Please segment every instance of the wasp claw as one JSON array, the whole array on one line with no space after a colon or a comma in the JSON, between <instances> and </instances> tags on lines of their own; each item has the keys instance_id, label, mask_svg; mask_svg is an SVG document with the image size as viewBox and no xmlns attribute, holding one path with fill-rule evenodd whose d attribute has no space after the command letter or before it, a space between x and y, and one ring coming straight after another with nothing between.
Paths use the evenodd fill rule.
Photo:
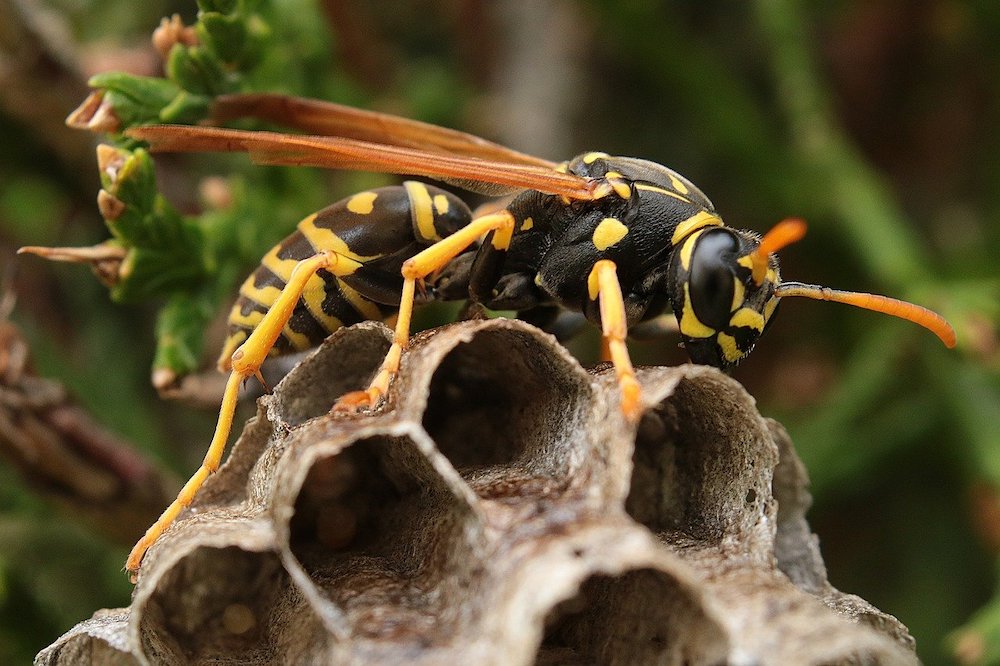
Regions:
<instances>
[{"instance_id":1,"label":"wasp claw","mask_svg":"<svg viewBox=\"0 0 1000 666\"><path fill-rule=\"evenodd\" d=\"M381 390L371 388L369 389L349 392L338 399L331 409L331 412L337 414L352 414L361 411L370 410L377 406L382 396Z\"/></svg>"}]
</instances>

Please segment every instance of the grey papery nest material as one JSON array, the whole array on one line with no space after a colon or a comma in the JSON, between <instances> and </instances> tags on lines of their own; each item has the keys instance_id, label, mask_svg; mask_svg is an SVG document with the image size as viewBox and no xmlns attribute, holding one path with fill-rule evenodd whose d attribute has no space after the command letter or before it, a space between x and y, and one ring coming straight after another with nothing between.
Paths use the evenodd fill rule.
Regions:
<instances>
[{"instance_id":1,"label":"grey papery nest material","mask_svg":"<svg viewBox=\"0 0 1000 666\"><path fill-rule=\"evenodd\" d=\"M739 383L708 367L641 368L647 411L637 428L624 422L611 369L588 373L551 337L520 321L502 320L459 322L415 337L385 406L373 415L328 415L338 395L365 385L389 346L390 331L372 322L339 331L261 401L224 467L207 482L194 504L146 555L130 608L100 611L38 655L37 664L132 663L531 664L761 664L916 663L913 640L898 620L832 587L804 515L810 501L805 473L782 426L761 416Z\"/></svg>"}]
</instances>

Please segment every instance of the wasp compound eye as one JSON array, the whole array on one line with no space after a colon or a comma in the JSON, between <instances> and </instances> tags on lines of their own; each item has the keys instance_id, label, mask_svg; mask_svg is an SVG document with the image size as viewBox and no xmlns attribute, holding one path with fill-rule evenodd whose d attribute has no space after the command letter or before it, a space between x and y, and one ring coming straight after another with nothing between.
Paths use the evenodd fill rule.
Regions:
<instances>
[{"instance_id":1,"label":"wasp compound eye","mask_svg":"<svg viewBox=\"0 0 1000 666\"><path fill-rule=\"evenodd\" d=\"M698 241L692 255L689 283L691 306L699 321L708 326L717 330L724 328L728 325L732 308L735 288L733 267L735 263L738 246L736 238L728 231L720 229L706 232Z\"/></svg>"}]
</instances>

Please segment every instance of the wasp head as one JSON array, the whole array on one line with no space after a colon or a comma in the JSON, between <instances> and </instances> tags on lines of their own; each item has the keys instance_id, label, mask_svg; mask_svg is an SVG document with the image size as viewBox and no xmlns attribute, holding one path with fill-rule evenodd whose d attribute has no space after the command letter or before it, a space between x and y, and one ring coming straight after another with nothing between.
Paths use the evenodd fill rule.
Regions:
<instances>
[{"instance_id":1,"label":"wasp head","mask_svg":"<svg viewBox=\"0 0 1000 666\"><path fill-rule=\"evenodd\" d=\"M736 365L751 351L770 320L778 303L777 288L780 283L774 237L770 234L763 239L754 233L721 226L709 226L696 230L680 241L672 257L671 276L672 302L685 348L693 362L729 369ZM804 233L804 226L791 228L779 226L775 230L782 229L781 246L793 242Z\"/></svg>"},{"instance_id":2,"label":"wasp head","mask_svg":"<svg viewBox=\"0 0 1000 666\"><path fill-rule=\"evenodd\" d=\"M782 282L779 275L776 251L804 237L806 226L800 219L788 219L779 223L762 238L752 232L735 230L722 226L705 226L698 228L679 241L671 257L669 290L683 343L692 361L729 370L748 354L769 323L781 298L795 296L838 302L887 314L914 322L933 332L949 347L955 347L957 337L951 326L939 315L920 306L881 295L844 291L796 282Z\"/></svg>"}]
</instances>

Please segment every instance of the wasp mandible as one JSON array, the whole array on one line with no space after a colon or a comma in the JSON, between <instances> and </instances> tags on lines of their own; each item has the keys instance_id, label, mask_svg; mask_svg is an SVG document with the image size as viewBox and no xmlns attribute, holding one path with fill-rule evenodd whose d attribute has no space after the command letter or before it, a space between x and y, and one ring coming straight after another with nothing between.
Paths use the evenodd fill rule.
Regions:
<instances>
[{"instance_id":1,"label":"wasp mandible","mask_svg":"<svg viewBox=\"0 0 1000 666\"><path fill-rule=\"evenodd\" d=\"M412 311L417 301L466 299L492 309L513 310L544 328L554 326L561 311L577 312L599 325L618 380L624 416L636 420L642 409L641 391L625 344L629 328L669 310L675 315L682 343L692 361L729 370L748 354L769 323L781 299L796 296L840 302L913 321L935 333L949 348L955 345L955 332L943 318L925 308L884 296L835 290L781 279L776 252L805 235L805 223L786 219L765 235L727 227L704 192L677 172L647 160L589 152L561 164L529 156L468 134L394 116L319 101L275 95L242 95L219 98L213 113L218 121L251 116L307 132L303 135L192 126L148 126L129 130L129 136L149 142L153 151L246 151L257 163L365 170L426 177L482 194L508 197L500 208L477 216L453 193L415 181L356 194L303 219L294 233L271 250L243 285L229 318L229 336L218 365L230 373L215 434L202 466L130 554L126 568L135 573L146 550L192 500L206 477L218 468L229 435L240 383L258 373L265 356L312 347L338 327L397 315L392 346L368 388L341 397L337 409L376 407L390 386L409 338Z\"/></svg>"}]
</instances>

